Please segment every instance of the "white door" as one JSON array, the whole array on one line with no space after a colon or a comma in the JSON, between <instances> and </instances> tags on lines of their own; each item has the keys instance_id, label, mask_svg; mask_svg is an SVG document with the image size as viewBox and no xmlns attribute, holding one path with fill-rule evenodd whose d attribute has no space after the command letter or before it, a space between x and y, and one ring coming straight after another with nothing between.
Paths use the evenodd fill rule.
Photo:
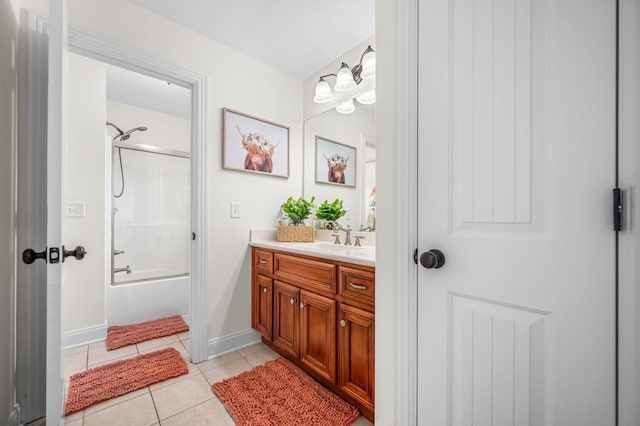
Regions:
<instances>
[{"instance_id":1,"label":"white door","mask_svg":"<svg viewBox=\"0 0 640 426\"><path fill-rule=\"evenodd\" d=\"M425 263L435 266L437 248L445 255L442 268L419 268L418 301L418 425L512 425L605 426L615 424L615 245L611 222L611 190L614 181L615 91L615 2L592 0L430 0L419 3L419 250Z\"/></svg>"},{"instance_id":2,"label":"white door","mask_svg":"<svg viewBox=\"0 0 640 426\"><path fill-rule=\"evenodd\" d=\"M62 307L64 285L62 245L63 245L62 228L63 170L65 127L64 121L66 80L66 0L50 0L49 5L48 97L47 114L47 242L49 250L47 272L47 292L46 395L46 412L47 424L64 424L63 418L64 384L61 354L63 322ZM59 248L57 263L52 249Z\"/></svg>"}]
</instances>

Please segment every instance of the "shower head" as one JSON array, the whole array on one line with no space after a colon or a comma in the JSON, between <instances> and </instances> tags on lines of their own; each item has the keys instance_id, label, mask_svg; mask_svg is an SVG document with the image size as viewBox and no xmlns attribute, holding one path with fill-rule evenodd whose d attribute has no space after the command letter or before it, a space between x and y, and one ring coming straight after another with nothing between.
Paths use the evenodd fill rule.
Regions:
<instances>
[{"instance_id":1,"label":"shower head","mask_svg":"<svg viewBox=\"0 0 640 426\"><path fill-rule=\"evenodd\" d=\"M114 139L118 137L120 137L124 134L123 130L119 128L119 127L114 124L110 122L106 121L106 125L109 126L113 126L111 127L115 128L118 133L118 135L114 137Z\"/></svg>"},{"instance_id":2,"label":"shower head","mask_svg":"<svg viewBox=\"0 0 640 426\"><path fill-rule=\"evenodd\" d=\"M136 131L145 131L149 128L142 126L138 127L136 127L125 132L124 132L120 135L119 136L120 141L125 141L130 138L132 133Z\"/></svg>"}]
</instances>

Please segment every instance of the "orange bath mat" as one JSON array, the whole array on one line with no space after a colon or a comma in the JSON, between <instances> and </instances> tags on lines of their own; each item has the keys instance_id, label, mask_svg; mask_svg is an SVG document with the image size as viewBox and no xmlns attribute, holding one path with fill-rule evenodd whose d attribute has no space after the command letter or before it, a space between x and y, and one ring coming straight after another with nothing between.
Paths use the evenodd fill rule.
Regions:
<instances>
[{"instance_id":1,"label":"orange bath mat","mask_svg":"<svg viewBox=\"0 0 640 426\"><path fill-rule=\"evenodd\" d=\"M258 425L291 425L342 426L351 425L359 416L358 410L321 385L288 360L281 357L239 375L213 384L212 390L224 404L227 410L239 426Z\"/></svg>"},{"instance_id":2,"label":"orange bath mat","mask_svg":"<svg viewBox=\"0 0 640 426\"><path fill-rule=\"evenodd\" d=\"M153 339L183 332L189 330L188 326L184 321L180 315L171 317L154 320L132 325L118 326L112 326L108 328L107 339L106 343L107 351Z\"/></svg>"},{"instance_id":3,"label":"orange bath mat","mask_svg":"<svg viewBox=\"0 0 640 426\"><path fill-rule=\"evenodd\" d=\"M188 366L178 351L174 348L167 348L132 358L114 362L72 375L70 379L68 396L66 402L65 415L79 411L97 403L125 394L162 381L188 373Z\"/></svg>"}]
</instances>

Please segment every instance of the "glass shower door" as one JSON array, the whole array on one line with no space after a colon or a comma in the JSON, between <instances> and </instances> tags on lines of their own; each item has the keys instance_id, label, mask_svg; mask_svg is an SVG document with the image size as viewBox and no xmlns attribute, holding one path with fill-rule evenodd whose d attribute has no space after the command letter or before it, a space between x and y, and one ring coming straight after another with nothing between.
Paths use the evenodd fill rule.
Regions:
<instances>
[{"instance_id":1,"label":"glass shower door","mask_svg":"<svg viewBox=\"0 0 640 426\"><path fill-rule=\"evenodd\" d=\"M161 279L188 275L190 271L190 159L186 156L131 149L121 147L113 149L113 194L118 195L113 197L112 256L113 285L118 284ZM122 161L122 173L120 169L120 157Z\"/></svg>"}]
</instances>

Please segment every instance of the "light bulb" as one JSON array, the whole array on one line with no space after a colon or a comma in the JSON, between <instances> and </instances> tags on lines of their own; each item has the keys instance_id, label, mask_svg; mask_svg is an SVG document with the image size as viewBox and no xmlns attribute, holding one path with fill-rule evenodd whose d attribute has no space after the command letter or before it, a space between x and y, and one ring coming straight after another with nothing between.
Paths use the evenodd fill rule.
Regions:
<instances>
[{"instance_id":1,"label":"light bulb","mask_svg":"<svg viewBox=\"0 0 640 426\"><path fill-rule=\"evenodd\" d=\"M333 97L329 84L321 77L319 81L316 85L315 90L314 102L319 103L325 103L330 101Z\"/></svg>"},{"instance_id":2,"label":"light bulb","mask_svg":"<svg viewBox=\"0 0 640 426\"><path fill-rule=\"evenodd\" d=\"M342 114L348 114L352 113L355 109L355 107L352 99L349 100L341 104L336 107L336 111Z\"/></svg>"},{"instance_id":3,"label":"light bulb","mask_svg":"<svg viewBox=\"0 0 640 426\"><path fill-rule=\"evenodd\" d=\"M334 87L336 91L346 91L356 86L356 84L353 78L353 75L347 64L343 62L340 69L337 74L336 83Z\"/></svg>"},{"instance_id":4,"label":"light bulb","mask_svg":"<svg viewBox=\"0 0 640 426\"><path fill-rule=\"evenodd\" d=\"M376 54L374 50L369 45L363 56L362 61L362 67L361 78L366 79L370 79L375 77L376 59Z\"/></svg>"},{"instance_id":5,"label":"light bulb","mask_svg":"<svg viewBox=\"0 0 640 426\"><path fill-rule=\"evenodd\" d=\"M375 89L369 91L367 91L357 96L356 99L359 103L366 105L373 104L376 100L376 96Z\"/></svg>"}]
</instances>

